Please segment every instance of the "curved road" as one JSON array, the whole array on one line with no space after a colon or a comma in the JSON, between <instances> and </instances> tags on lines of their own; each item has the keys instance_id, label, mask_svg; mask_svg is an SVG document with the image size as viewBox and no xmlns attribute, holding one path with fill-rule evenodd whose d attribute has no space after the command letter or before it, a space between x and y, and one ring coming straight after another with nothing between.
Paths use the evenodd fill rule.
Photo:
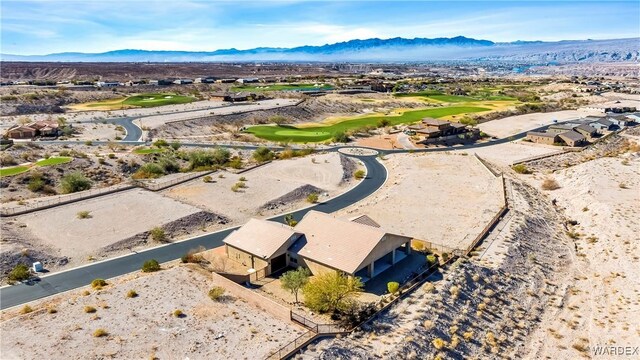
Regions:
<instances>
[{"instance_id":1,"label":"curved road","mask_svg":"<svg viewBox=\"0 0 640 360\"><path fill-rule=\"evenodd\" d=\"M0 290L0 309L5 309L87 285L94 279L99 278L108 279L135 271L139 271L143 262L150 259L155 259L162 263L180 258L190 250L202 246L209 249L222 245L222 241L227 235L239 227L235 227L199 236L179 242L169 244L132 254L91 264L81 267L44 276L29 284L25 283L17 285L5 287ZM296 211L292 213L295 219L299 220L311 209L327 213L334 212L363 199L377 190L386 181L387 173L385 167L380 164L374 156L362 157L352 156L361 160L367 168L367 177L352 189L336 197L310 207ZM284 223L283 216L277 216L269 219Z\"/></svg>"},{"instance_id":2,"label":"curved road","mask_svg":"<svg viewBox=\"0 0 640 360\"><path fill-rule=\"evenodd\" d=\"M162 263L177 259L192 249L202 246L208 250L221 245L223 240L227 235L239 227L235 227L203 235L179 242L165 245L140 252L44 276L32 283L5 287L0 290L0 309L5 309L45 297L87 285L95 278L102 278L107 279L139 270L143 262L150 259L155 259ZM374 193L385 182L387 175L386 168L376 160L376 156L356 156L348 155L362 161L368 170L366 179L350 190L337 197L311 207L291 213L298 221L311 209L328 213L334 212L357 202ZM485 147L509 142L526 136L526 131L513 136L484 143L466 145L454 147L432 148L410 150L416 152L437 152L457 150L464 150ZM228 147L248 149L254 149L258 146L247 145L243 146L235 146L212 144L190 143L181 143L186 146L205 147ZM410 151L403 149L378 151L382 154L401 153ZM343 147L352 147L346 145L325 149L325 151L336 151ZM282 216L277 216L269 219L280 222L284 222ZM75 143L71 141L51 141L47 143ZM131 144L145 144L139 141L130 141ZM528 131L536 131L547 127L545 126Z\"/></svg>"}]
</instances>

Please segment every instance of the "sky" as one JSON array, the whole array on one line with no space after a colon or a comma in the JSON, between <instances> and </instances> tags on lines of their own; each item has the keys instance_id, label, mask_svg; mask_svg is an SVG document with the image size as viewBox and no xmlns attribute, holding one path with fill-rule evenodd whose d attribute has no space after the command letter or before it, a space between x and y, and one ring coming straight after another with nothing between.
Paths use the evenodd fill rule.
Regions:
<instances>
[{"instance_id":1,"label":"sky","mask_svg":"<svg viewBox=\"0 0 640 360\"><path fill-rule=\"evenodd\" d=\"M458 35L501 42L521 40L540 40L544 41L623 38L640 37L640 1L412 1L268 1L132 0L1 0L0 5L0 52L5 54L36 55L63 52L100 52L122 49L208 51L231 48L244 49L259 47L292 47L306 45L320 45L355 39L405 37L453 37Z\"/></svg>"}]
</instances>

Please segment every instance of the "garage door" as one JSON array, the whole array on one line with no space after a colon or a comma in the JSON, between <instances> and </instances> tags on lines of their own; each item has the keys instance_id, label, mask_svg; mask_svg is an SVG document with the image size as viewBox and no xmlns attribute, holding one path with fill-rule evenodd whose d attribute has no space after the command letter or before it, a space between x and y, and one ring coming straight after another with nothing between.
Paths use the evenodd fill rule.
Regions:
<instances>
[{"instance_id":1,"label":"garage door","mask_svg":"<svg viewBox=\"0 0 640 360\"><path fill-rule=\"evenodd\" d=\"M271 271L272 273L282 269L287 266L286 265L286 253L285 253L271 260Z\"/></svg>"}]
</instances>

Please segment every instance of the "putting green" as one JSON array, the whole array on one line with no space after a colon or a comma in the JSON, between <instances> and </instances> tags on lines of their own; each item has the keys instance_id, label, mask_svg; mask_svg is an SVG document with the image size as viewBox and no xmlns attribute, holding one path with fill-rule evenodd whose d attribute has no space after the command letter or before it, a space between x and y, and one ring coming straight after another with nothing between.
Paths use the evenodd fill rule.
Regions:
<instances>
[{"instance_id":1,"label":"putting green","mask_svg":"<svg viewBox=\"0 0 640 360\"><path fill-rule=\"evenodd\" d=\"M71 157L50 157L50 158L38 161L36 163L37 166L48 166L61 164L70 162L74 159Z\"/></svg>"},{"instance_id":2,"label":"putting green","mask_svg":"<svg viewBox=\"0 0 640 360\"><path fill-rule=\"evenodd\" d=\"M173 94L151 93L146 94L142 94L120 99L111 99L87 103L71 105L70 108L80 111L85 110L105 110L103 111L140 107L154 107L166 105L191 103L197 99L192 97Z\"/></svg>"}]
</instances>

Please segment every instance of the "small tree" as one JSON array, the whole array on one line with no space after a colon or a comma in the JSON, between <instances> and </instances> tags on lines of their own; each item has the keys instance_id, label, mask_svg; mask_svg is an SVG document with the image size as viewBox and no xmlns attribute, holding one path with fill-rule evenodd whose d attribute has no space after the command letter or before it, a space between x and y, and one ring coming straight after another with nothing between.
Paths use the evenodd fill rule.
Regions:
<instances>
[{"instance_id":1,"label":"small tree","mask_svg":"<svg viewBox=\"0 0 640 360\"><path fill-rule=\"evenodd\" d=\"M395 294L398 292L399 288L399 283L397 282L390 282L387 284L387 288L390 294Z\"/></svg>"},{"instance_id":2,"label":"small tree","mask_svg":"<svg viewBox=\"0 0 640 360\"><path fill-rule=\"evenodd\" d=\"M357 179L362 179L364 178L366 174L364 170L361 169L354 172L354 177Z\"/></svg>"},{"instance_id":3,"label":"small tree","mask_svg":"<svg viewBox=\"0 0 640 360\"><path fill-rule=\"evenodd\" d=\"M334 134L333 141L335 142L342 143L346 143L350 141L349 137L346 133L341 131Z\"/></svg>"},{"instance_id":4,"label":"small tree","mask_svg":"<svg viewBox=\"0 0 640 360\"><path fill-rule=\"evenodd\" d=\"M284 220L289 226L294 227L298 224L297 223L299 222L294 219L292 214L288 214L284 216Z\"/></svg>"},{"instance_id":5,"label":"small tree","mask_svg":"<svg viewBox=\"0 0 640 360\"><path fill-rule=\"evenodd\" d=\"M69 174L62 177L61 182L61 186L64 193L72 193L87 190L91 188L91 181L79 172L73 172Z\"/></svg>"},{"instance_id":6,"label":"small tree","mask_svg":"<svg viewBox=\"0 0 640 360\"><path fill-rule=\"evenodd\" d=\"M157 260L153 259L151 259L144 262L142 268L142 272L155 272L160 270L161 268Z\"/></svg>"},{"instance_id":7,"label":"small tree","mask_svg":"<svg viewBox=\"0 0 640 360\"><path fill-rule=\"evenodd\" d=\"M327 272L316 276L307 283L302 289L305 299L305 305L314 311L321 312L333 312L339 309L343 309L363 290L363 285L359 277L345 276L337 272Z\"/></svg>"},{"instance_id":8,"label":"small tree","mask_svg":"<svg viewBox=\"0 0 640 360\"><path fill-rule=\"evenodd\" d=\"M437 269L437 268L439 264L438 260L436 256L432 254L430 254L426 256L426 258L428 267L433 270Z\"/></svg>"},{"instance_id":9,"label":"small tree","mask_svg":"<svg viewBox=\"0 0 640 360\"><path fill-rule=\"evenodd\" d=\"M300 267L295 270L288 271L283 274L280 278L282 288L290 291L295 297L295 302L298 303L298 294L299 290L307 284L309 280L310 272L307 268Z\"/></svg>"}]
</instances>

